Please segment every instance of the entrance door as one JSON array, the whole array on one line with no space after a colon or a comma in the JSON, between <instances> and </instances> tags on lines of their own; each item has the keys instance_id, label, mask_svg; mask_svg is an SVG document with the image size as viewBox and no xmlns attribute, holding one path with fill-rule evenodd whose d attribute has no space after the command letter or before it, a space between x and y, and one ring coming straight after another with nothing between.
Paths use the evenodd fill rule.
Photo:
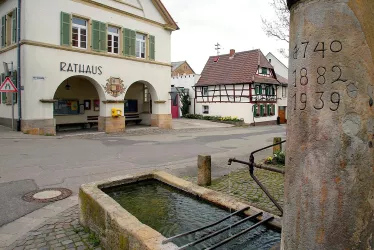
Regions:
<instances>
[{"instance_id":1,"label":"entrance door","mask_svg":"<svg viewBox=\"0 0 374 250\"><path fill-rule=\"evenodd\" d=\"M285 115L286 111L285 113L286 109L285 111L286 107L284 106L280 106L279 109L278 114L280 118L280 122L281 124L285 124L287 122L286 119L286 113Z\"/></svg>"},{"instance_id":2,"label":"entrance door","mask_svg":"<svg viewBox=\"0 0 374 250\"><path fill-rule=\"evenodd\" d=\"M179 118L179 96L180 95L176 94L175 98L172 98L171 103L171 108L172 118L175 119Z\"/></svg>"}]
</instances>

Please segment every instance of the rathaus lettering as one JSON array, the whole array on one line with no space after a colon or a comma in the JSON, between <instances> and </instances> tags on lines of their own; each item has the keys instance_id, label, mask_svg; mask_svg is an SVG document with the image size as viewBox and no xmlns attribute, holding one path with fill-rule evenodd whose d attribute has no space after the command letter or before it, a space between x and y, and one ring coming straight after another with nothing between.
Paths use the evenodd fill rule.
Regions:
<instances>
[{"instance_id":1,"label":"rathaus lettering","mask_svg":"<svg viewBox=\"0 0 374 250\"><path fill-rule=\"evenodd\" d=\"M60 62L60 71L69 72L79 73L90 74L97 75L95 74L102 75L102 66L96 66L80 64L72 63Z\"/></svg>"}]
</instances>

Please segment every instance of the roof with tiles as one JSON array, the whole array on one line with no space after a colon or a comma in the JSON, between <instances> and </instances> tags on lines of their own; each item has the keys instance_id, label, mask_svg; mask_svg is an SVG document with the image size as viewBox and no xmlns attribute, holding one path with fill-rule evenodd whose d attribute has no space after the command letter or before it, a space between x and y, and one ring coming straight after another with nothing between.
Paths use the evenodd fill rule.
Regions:
<instances>
[{"instance_id":1,"label":"roof with tiles","mask_svg":"<svg viewBox=\"0 0 374 250\"><path fill-rule=\"evenodd\" d=\"M271 69L274 76L274 68L268 61L261 51L257 49L258 50L253 50L235 53L233 57L228 54L217 56L211 56L208 60L201 74L201 77L196 86L216 85L231 84L250 83L254 82L278 84L280 83L274 77L263 77L259 75L255 75L259 67L262 67Z\"/></svg>"}]
</instances>

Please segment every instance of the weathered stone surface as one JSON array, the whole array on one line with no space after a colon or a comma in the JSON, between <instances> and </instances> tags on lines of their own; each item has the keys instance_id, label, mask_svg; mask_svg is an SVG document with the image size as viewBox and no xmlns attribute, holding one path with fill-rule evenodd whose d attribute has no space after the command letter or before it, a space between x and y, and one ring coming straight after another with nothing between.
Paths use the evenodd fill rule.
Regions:
<instances>
[{"instance_id":1,"label":"weathered stone surface","mask_svg":"<svg viewBox=\"0 0 374 250\"><path fill-rule=\"evenodd\" d=\"M43 119L41 120L22 120L21 123L21 131L24 133L34 135L56 135L56 128L55 119Z\"/></svg>"},{"instance_id":2,"label":"weathered stone surface","mask_svg":"<svg viewBox=\"0 0 374 250\"><path fill-rule=\"evenodd\" d=\"M162 129L172 129L172 118L171 114L152 114L151 119L151 126L156 127L158 127Z\"/></svg>"},{"instance_id":3,"label":"weathered stone surface","mask_svg":"<svg viewBox=\"0 0 374 250\"><path fill-rule=\"evenodd\" d=\"M211 156L209 155L199 155L198 158L198 185L201 186L207 186L211 185Z\"/></svg>"},{"instance_id":4,"label":"weathered stone surface","mask_svg":"<svg viewBox=\"0 0 374 250\"><path fill-rule=\"evenodd\" d=\"M114 133L123 132L125 129L125 118L124 116L118 117L107 117L99 116L98 123L98 130L101 131L108 133Z\"/></svg>"},{"instance_id":5,"label":"weathered stone surface","mask_svg":"<svg viewBox=\"0 0 374 250\"><path fill-rule=\"evenodd\" d=\"M374 139L373 126L374 109L372 100L374 79L374 1L368 0L302 0L292 1L290 27L290 56L288 114L287 152L285 184L285 210L282 234L282 249L374 249L374 168L373 145Z\"/></svg>"},{"instance_id":6,"label":"weathered stone surface","mask_svg":"<svg viewBox=\"0 0 374 250\"><path fill-rule=\"evenodd\" d=\"M277 153L278 152L282 151L282 144L277 145L273 146L273 154ZM282 141L281 137L275 137L273 140L273 144L280 143Z\"/></svg>"}]
</instances>

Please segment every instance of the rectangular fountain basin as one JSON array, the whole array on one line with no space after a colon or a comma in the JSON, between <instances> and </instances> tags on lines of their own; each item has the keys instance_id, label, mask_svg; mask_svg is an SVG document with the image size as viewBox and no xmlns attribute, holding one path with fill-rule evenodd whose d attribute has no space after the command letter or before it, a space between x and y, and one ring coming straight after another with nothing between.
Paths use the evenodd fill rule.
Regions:
<instances>
[{"instance_id":1,"label":"rectangular fountain basin","mask_svg":"<svg viewBox=\"0 0 374 250\"><path fill-rule=\"evenodd\" d=\"M192 235L177 240L172 243L162 244L162 241L171 236L200 227L204 225L218 220L228 215L230 210L237 211L249 205L238 201L232 197L191 183L164 172L159 171L151 173L118 177L98 182L82 185L79 192L80 220L81 224L89 228L99 236L104 249L175 249L194 239ZM246 211L246 215L251 215L262 212L264 217L271 216L276 217L268 223L271 229L265 227L257 229L253 232L240 237L224 249L267 249L280 240L281 218L262 211L251 206L251 209ZM188 249L201 249L223 238L216 238ZM228 232L219 236L220 237L227 237ZM238 221L240 217L231 219ZM250 240L250 244L246 244L246 240Z\"/></svg>"}]
</instances>

